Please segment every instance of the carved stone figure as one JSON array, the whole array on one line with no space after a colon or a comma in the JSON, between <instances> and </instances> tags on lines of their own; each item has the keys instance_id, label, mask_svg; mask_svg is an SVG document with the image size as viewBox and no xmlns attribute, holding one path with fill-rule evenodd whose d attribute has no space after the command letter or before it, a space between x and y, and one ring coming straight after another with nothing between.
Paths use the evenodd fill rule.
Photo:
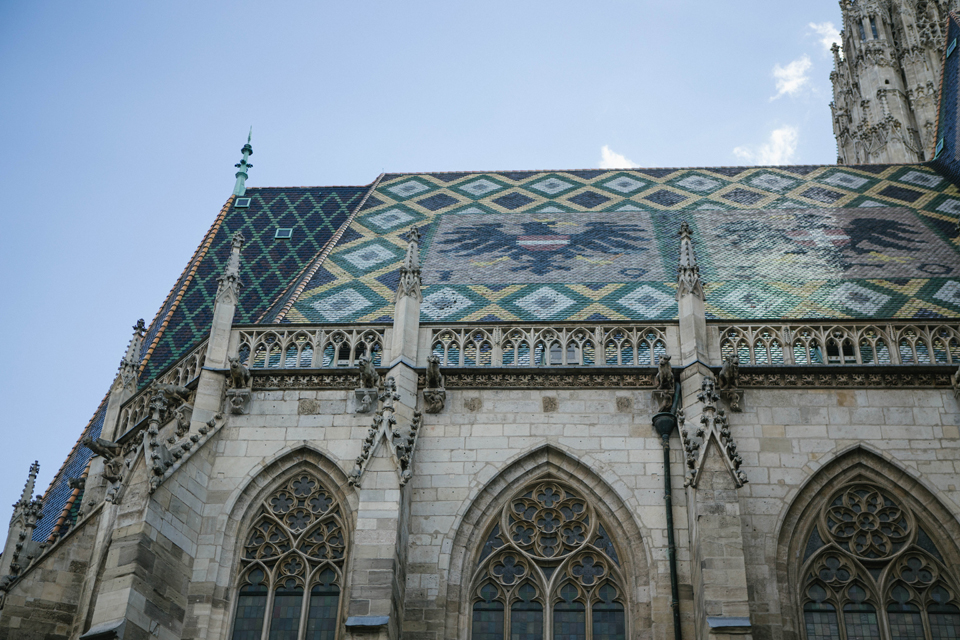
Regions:
<instances>
[{"instance_id":1,"label":"carved stone figure","mask_svg":"<svg viewBox=\"0 0 960 640\"><path fill-rule=\"evenodd\" d=\"M436 356L429 356L428 361L425 378L425 388L423 392L424 406L425 413L434 414L441 412L445 405L446 392L444 388L444 377L440 371L440 359Z\"/></svg>"},{"instance_id":2,"label":"carved stone figure","mask_svg":"<svg viewBox=\"0 0 960 640\"><path fill-rule=\"evenodd\" d=\"M736 412L742 411L743 391L739 389L739 358L736 354L725 359L718 376L718 382L720 391L720 395L729 406L731 411Z\"/></svg>"},{"instance_id":3,"label":"carved stone figure","mask_svg":"<svg viewBox=\"0 0 960 640\"><path fill-rule=\"evenodd\" d=\"M155 386L156 390L163 395L168 404L172 406L181 403L188 403L190 392L186 387L176 385L156 383Z\"/></svg>"},{"instance_id":4,"label":"carved stone figure","mask_svg":"<svg viewBox=\"0 0 960 640\"><path fill-rule=\"evenodd\" d=\"M719 388L723 390L735 389L739 387L739 358L736 354L725 359L718 376Z\"/></svg>"},{"instance_id":5,"label":"carved stone figure","mask_svg":"<svg viewBox=\"0 0 960 640\"><path fill-rule=\"evenodd\" d=\"M659 360L658 371L655 378L656 389L673 392L675 387L675 378L670 364L671 356L667 355L662 355Z\"/></svg>"},{"instance_id":6,"label":"carved stone figure","mask_svg":"<svg viewBox=\"0 0 960 640\"><path fill-rule=\"evenodd\" d=\"M380 382L380 377L375 368L370 358L366 356L361 356L358 361L358 367L360 375L360 388L365 389L378 389Z\"/></svg>"},{"instance_id":7,"label":"carved stone figure","mask_svg":"<svg viewBox=\"0 0 960 640\"><path fill-rule=\"evenodd\" d=\"M240 361L239 357L228 357L230 372L228 382L233 389L249 389L251 386L251 375L248 368Z\"/></svg>"},{"instance_id":8,"label":"carved stone figure","mask_svg":"<svg viewBox=\"0 0 960 640\"><path fill-rule=\"evenodd\" d=\"M432 355L427 358L426 379L425 387L429 389L438 389L444 387L444 379L442 374L440 371L440 357Z\"/></svg>"},{"instance_id":9,"label":"carved stone figure","mask_svg":"<svg viewBox=\"0 0 960 640\"><path fill-rule=\"evenodd\" d=\"M118 482L122 480L125 463L122 453L122 447L116 443L102 438L98 438L94 439L88 436L80 442L87 448L104 459L104 469L103 474L104 478L110 482Z\"/></svg>"},{"instance_id":10,"label":"carved stone figure","mask_svg":"<svg viewBox=\"0 0 960 640\"><path fill-rule=\"evenodd\" d=\"M675 378L670 363L671 357L663 354L660 358L657 373L654 380L656 389L654 392L654 397L657 402L658 407L657 412L669 412L673 404L675 389Z\"/></svg>"}]
</instances>

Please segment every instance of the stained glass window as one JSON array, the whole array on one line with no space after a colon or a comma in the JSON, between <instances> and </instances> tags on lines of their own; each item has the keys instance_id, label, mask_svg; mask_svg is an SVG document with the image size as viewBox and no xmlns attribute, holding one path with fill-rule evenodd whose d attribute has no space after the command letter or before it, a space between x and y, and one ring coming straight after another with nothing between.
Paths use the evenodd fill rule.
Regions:
<instances>
[{"instance_id":1,"label":"stained glass window","mask_svg":"<svg viewBox=\"0 0 960 640\"><path fill-rule=\"evenodd\" d=\"M960 605L957 601L956 583L935 544L918 524L918 517L904 502L885 490L873 485L858 483L840 489L823 502L818 523L808 535L800 571L807 579L802 594L805 640L942 640L960 640Z\"/></svg>"},{"instance_id":2,"label":"stained glass window","mask_svg":"<svg viewBox=\"0 0 960 640\"><path fill-rule=\"evenodd\" d=\"M570 584L566 584L561 588L559 593L561 600L554 605L554 640L586 640L586 619L585 608L582 602L576 601L578 590Z\"/></svg>"},{"instance_id":3,"label":"stained glass window","mask_svg":"<svg viewBox=\"0 0 960 640\"><path fill-rule=\"evenodd\" d=\"M480 591L480 599L473 605L473 640L503 640L504 628L504 610L503 603L496 600L498 593L497 588L490 584L486 584Z\"/></svg>"},{"instance_id":4,"label":"stained glass window","mask_svg":"<svg viewBox=\"0 0 960 640\"><path fill-rule=\"evenodd\" d=\"M811 602L804 606L804 621L808 640L839 640L840 636L836 612L835 608L830 603L815 603Z\"/></svg>"},{"instance_id":5,"label":"stained glass window","mask_svg":"<svg viewBox=\"0 0 960 640\"><path fill-rule=\"evenodd\" d=\"M306 640L334 640L336 633L340 590L336 582L337 577L333 569L326 569L318 576L318 583L312 588L308 613Z\"/></svg>"},{"instance_id":6,"label":"stained glass window","mask_svg":"<svg viewBox=\"0 0 960 640\"><path fill-rule=\"evenodd\" d=\"M592 620L593 640L624 640L626 636L624 606L616 600L618 591L612 586L608 584L601 587L598 591L599 600L593 604L592 613Z\"/></svg>"},{"instance_id":7,"label":"stained glass window","mask_svg":"<svg viewBox=\"0 0 960 640\"><path fill-rule=\"evenodd\" d=\"M252 570L249 575L249 580L254 584L247 584L240 589L234 625L233 640L261 640L262 630L267 600L268 590L263 581L265 576L261 570Z\"/></svg>"},{"instance_id":8,"label":"stained glass window","mask_svg":"<svg viewBox=\"0 0 960 640\"><path fill-rule=\"evenodd\" d=\"M346 543L341 509L336 499L314 475L300 472L262 501L244 539L241 560L241 585L238 591L232 640L260 640L265 624L269 640L335 640L340 606L341 579L346 553ZM307 624L300 628L305 614Z\"/></svg>"},{"instance_id":9,"label":"stained glass window","mask_svg":"<svg viewBox=\"0 0 960 640\"><path fill-rule=\"evenodd\" d=\"M496 522L490 523L472 581L474 598L472 605L472 640L503 640L505 631L509 640L626 640L628 623L619 556L614 543L591 504L576 490L553 479L540 479L519 489L500 511Z\"/></svg>"},{"instance_id":10,"label":"stained glass window","mask_svg":"<svg viewBox=\"0 0 960 640\"><path fill-rule=\"evenodd\" d=\"M543 606L535 600L536 590L530 583L522 585L517 592L518 599L511 606L511 623L510 640L543 640Z\"/></svg>"}]
</instances>

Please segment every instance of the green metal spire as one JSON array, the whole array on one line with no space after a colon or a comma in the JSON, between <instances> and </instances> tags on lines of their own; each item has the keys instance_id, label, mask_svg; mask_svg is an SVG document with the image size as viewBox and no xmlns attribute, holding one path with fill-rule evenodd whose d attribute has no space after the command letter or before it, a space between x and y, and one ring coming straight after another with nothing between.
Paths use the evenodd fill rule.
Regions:
<instances>
[{"instance_id":1,"label":"green metal spire","mask_svg":"<svg viewBox=\"0 0 960 640\"><path fill-rule=\"evenodd\" d=\"M238 196L243 196L245 192L245 181L248 176L247 170L253 166L248 162L248 158L254 152L251 145L252 131L252 126L251 126L247 142L243 147L241 151L243 155L242 161L234 166L240 170L235 174L236 182L233 195Z\"/></svg>"}]
</instances>

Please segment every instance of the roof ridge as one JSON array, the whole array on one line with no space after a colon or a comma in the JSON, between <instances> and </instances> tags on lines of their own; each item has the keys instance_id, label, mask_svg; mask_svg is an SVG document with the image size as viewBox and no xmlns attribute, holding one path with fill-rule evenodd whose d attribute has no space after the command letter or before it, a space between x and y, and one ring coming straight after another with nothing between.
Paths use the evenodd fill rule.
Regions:
<instances>
[{"instance_id":1,"label":"roof ridge","mask_svg":"<svg viewBox=\"0 0 960 640\"><path fill-rule=\"evenodd\" d=\"M827 167L844 166L848 167L867 166L925 166L925 162L901 163L882 162L872 163L861 162L853 165L843 165L816 163L802 163L778 165L739 165L683 166L674 167L658 166L643 166L605 169L596 167L582 168L552 169L517 169L441 171L400 172L388 172L382 175L397 176L464 174L539 173L566 173L578 171L603 171L608 172L627 171L668 170L679 171L725 169L783 169L791 167Z\"/></svg>"},{"instance_id":2,"label":"roof ridge","mask_svg":"<svg viewBox=\"0 0 960 640\"><path fill-rule=\"evenodd\" d=\"M106 405L109 399L110 392L108 391L90 419L82 431L80 436L64 460L60 468L54 476L43 495L43 501L46 501L48 495L52 488L56 485L67 465L81 444L83 439L101 411L106 409Z\"/></svg>"},{"instance_id":3,"label":"roof ridge","mask_svg":"<svg viewBox=\"0 0 960 640\"><path fill-rule=\"evenodd\" d=\"M184 272L189 272L179 288L179 293L167 313L140 363L139 374L144 371L154 350L162 337L171 317L176 310L185 292L192 280L197 268L208 250L234 199L232 194L223 206L218 216L208 231L185 268ZM175 285L161 307L161 311L177 288Z\"/></svg>"},{"instance_id":4,"label":"roof ridge","mask_svg":"<svg viewBox=\"0 0 960 640\"><path fill-rule=\"evenodd\" d=\"M361 188L370 186L368 183L367 185L359 184L357 185L325 185L277 186L269 185L271 186L246 187L246 191L250 191L260 189L324 189L347 188Z\"/></svg>"},{"instance_id":5,"label":"roof ridge","mask_svg":"<svg viewBox=\"0 0 960 640\"><path fill-rule=\"evenodd\" d=\"M386 174L382 172L371 184L364 196L341 226L331 237L323 248L318 256L299 280L290 295L287 301L273 319L274 324L281 322L300 296L308 283L345 232L352 224L356 216L363 208L369 198L375 191L381 181Z\"/></svg>"}]
</instances>

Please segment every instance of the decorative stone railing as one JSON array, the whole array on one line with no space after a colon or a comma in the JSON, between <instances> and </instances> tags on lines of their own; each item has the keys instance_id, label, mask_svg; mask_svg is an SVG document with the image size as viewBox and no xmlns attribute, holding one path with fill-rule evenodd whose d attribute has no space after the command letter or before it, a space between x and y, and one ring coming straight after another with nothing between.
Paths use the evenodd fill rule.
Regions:
<instances>
[{"instance_id":1,"label":"decorative stone railing","mask_svg":"<svg viewBox=\"0 0 960 640\"><path fill-rule=\"evenodd\" d=\"M362 326L343 328L319 328L261 329L247 328L238 330L238 354L240 361L253 371L265 369L314 369L332 367L354 367L361 356L369 356L376 367L384 364L385 327Z\"/></svg>"},{"instance_id":2,"label":"decorative stone railing","mask_svg":"<svg viewBox=\"0 0 960 640\"><path fill-rule=\"evenodd\" d=\"M740 366L762 365L960 365L960 332L956 324L865 323L835 324L810 324L720 326L720 346L723 359L737 354Z\"/></svg>"},{"instance_id":3,"label":"decorative stone railing","mask_svg":"<svg viewBox=\"0 0 960 640\"><path fill-rule=\"evenodd\" d=\"M159 383L180 386L185 386L199 376L205 361L207 342L206 340L156 379ZM144 419L149 416L149 404L151 393L149 386L141 390L123 405L120 414L117 434L125 433Z\"/></svg>"},{"instance_id":4,"label":"decorative stone railing","mask_svg":"<svg viewBox=\"0 0 960 640\"><path fill-rule=\"evenodd\" d=\"M431 328L431 354L439 358L441 366L456 367L527 367L559 365L564 366L627 366L656 367L661 356L671 352L667 347L666 327L630 326L570 327L519 326L503 328L496 327L464 328L457 327Z\"/></svg>"}]
</instances>

